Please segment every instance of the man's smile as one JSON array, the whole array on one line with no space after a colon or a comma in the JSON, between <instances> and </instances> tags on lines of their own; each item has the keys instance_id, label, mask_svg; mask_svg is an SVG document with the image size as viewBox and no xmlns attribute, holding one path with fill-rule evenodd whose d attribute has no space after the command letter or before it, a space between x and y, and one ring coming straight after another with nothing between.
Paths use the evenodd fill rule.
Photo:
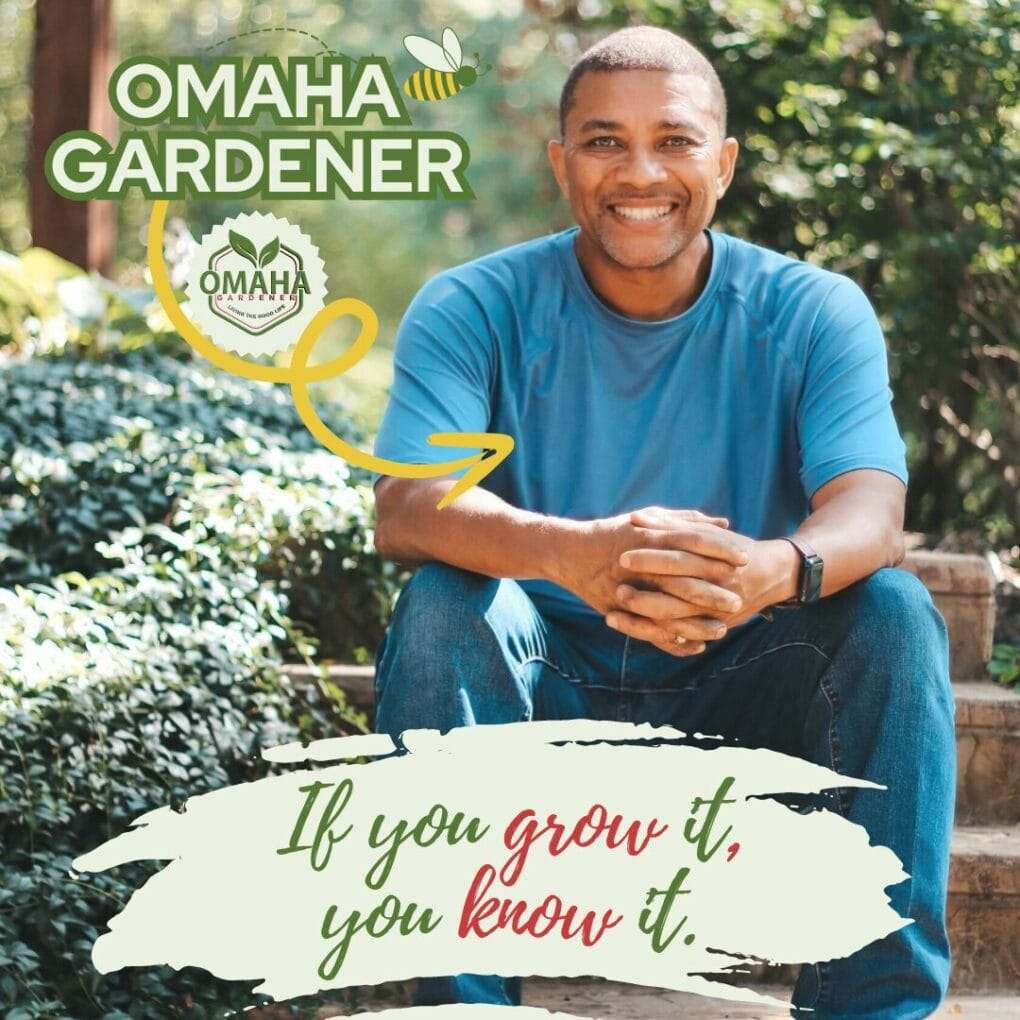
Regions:
<instances>
[{"instance_id":1,"label":"man's smile","mask_svg":"<svg viewBox=\"0 0 1020 1020\"><path fill-rule=\"evenodd\" d=\"M627 225L638 224L657 224L669 219L674 212L679 208L679 203L659 198L652 200L626 200L607 204L607 208L617 220L625 221Z\"/></svg>"}]
</instances>

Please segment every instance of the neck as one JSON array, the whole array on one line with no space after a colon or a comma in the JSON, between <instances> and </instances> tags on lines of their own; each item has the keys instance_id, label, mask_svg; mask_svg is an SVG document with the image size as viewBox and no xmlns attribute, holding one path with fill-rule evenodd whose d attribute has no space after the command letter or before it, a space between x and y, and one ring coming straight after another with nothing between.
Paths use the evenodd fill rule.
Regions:
<instances>
[{"instance_id":1,"label":"neck","mask_svg":"<svg viewBox=\"0 0 1020 1020\"><path fill-rule=\"evenodd\" d=\"M706 285L710 274L712 257L711 243L702 230L688 247L663 265L645 269L629 269L614 262L581 231L576 238L575 251L580 265L591 287L605 304L619 314L637 320L659 320L679 315L694 304Z\"/></svg>"}]
</instances>

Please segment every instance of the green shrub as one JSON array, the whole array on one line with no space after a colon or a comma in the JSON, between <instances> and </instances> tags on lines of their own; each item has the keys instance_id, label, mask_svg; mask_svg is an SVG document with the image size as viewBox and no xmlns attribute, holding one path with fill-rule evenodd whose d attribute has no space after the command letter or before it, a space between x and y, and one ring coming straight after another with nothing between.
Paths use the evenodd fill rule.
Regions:
<instances>
[{"instance_id":1,"label":"green shrub","mask_svg":"<svg viewBox=\"0 0 1020 1020\"><path fill-rule=\"evenodd\" d=\"M994 680L1006 686L1020 685L1020 647L1006 643L1001 643L994 646L992 658L987 665L987 671Z\"/></svg>"},{"instance_id":2,"label":"green shrub","mask_svg":"<svg viewBox=\"0 0 1020 1020\"><path fill-rule=\"evenodd\" d=\"M42 248L30 248L19 256L0 251L0 352L10 355L55 354L76 347L99 352L130 349L147 344L169 352L180 347L180 340L161 308L151 288L133 289L122 287L96 274L86 275L81 268ZM173 278L181 277L174 263L182 258L180 229L173 224L168 231L168 253Z\"/></svg>"},{"instance_id":3,"label":"green shrub","mask_svg":"<svg viewBox=\"0 0 1020 1020\"><path fill-rule=\"evenodd\" d=\"M264 476L330 486L329 493L306 495L312 503L368 482L363 472L350 473L342 461L323 450L300 422L285 388L242 381L189 359L178 360L146 347L98 361L72 356L42 358L9 365L0 375L0 585L24 584L73 570L87 577L107 568L98 545L116 530L163 522L197 475L206 472L228 479L252 471ZM394 571L374 556L367 503L356 516L322 517L318 531L282 534L278 544L261 544L262 572L291 587L295 617L318 637L324 658L363 659L380 638ZM361 441L350 422L334 408L324 407L321 415L335 432L355 442Z\"/></svg>"},{"instance_id":4,"label":"green shrub","mask_svg":"<svg viewBox=\"0 0 1020 1020\"><path fill-rule=\"evenodd\" d=\"M365 652L379 635L393 584L373 550L369 486L311 440L283 395L148 351L117 355L107 363L60 357L7 365L0 372L0 509L0 733L0 997L12 1017L217 1017L252 1002L251 983L212 981L202 971L149 968L101 976L90 967L89 950L107 922L156 865L141 863L78 879L68 874L73 858L127 827L141 812L268 772L258 752L267 745L358 730L365 723L331 686L294 691L278 672L282 658L312 658L323 635L346 656ZM299 601L322 608L324 591L349 608L348 626L325 620L335 633L308 633L291 609ZM345 422L324 414L338 432Z\"/></svg>"}]
</instances>

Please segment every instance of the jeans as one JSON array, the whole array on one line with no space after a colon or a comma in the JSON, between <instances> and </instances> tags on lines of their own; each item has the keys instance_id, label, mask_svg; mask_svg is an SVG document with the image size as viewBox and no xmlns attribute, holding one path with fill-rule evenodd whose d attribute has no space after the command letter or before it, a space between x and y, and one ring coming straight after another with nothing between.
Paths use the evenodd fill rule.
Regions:
<instances>
[{"instance_id":1,"label":"jeans","mask_svg":"<svg viewBox=\"0 0 1020 1020\"><path fill-rule=\"evenodd\" d=\"M892 908L916 921L844 959L803 965L793 995L793 1016L814 1018L859 1017L900 1020L930 1016L946 992L950 966L945 910L955 790L954 699L950 684L945 623L922 584L910 574L889 567L812 605L776 609L772 623L759 616L731 631L700 654L680 659L608 628L599 617L557 607L539 607L515 581L492 579L433 562L421 567L401 596L379 655L376 684L378 730L395 736L408 728L448 728L536 719L595 718L674 726L690 733L720 734L749 747L765 747L887 786L886 790L838 789L825 795L829 807L868 830L872 843L890 847L911 877L889 889ZM520 979L462 975L419 980L419 1005L461 1002L519 1004Z\"/></svg>"}]
</instances>

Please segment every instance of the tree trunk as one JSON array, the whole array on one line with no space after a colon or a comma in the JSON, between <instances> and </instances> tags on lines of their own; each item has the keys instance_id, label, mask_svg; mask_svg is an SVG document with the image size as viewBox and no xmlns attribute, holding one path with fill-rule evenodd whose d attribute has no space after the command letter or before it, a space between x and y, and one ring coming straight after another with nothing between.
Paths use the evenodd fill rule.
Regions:
<instances>
[{"instance_id":1,"label":"tree trunk","mask_svg":"<svg viewBox=\"0 0 1020 1020\"><path fill-rule=\"evenodd\" d=\"M108 273L113 259L116 231L116 209L111 201L78 202L63 198L50 187L44 176L44 158L51 141L67 131L89 129L112 141L117 124L107 98L107 86L114 62L112 0L37 0L32 82L33 112L29 168L30 201L33 242L82 267Z\"/></svg>"}]
</instances>

